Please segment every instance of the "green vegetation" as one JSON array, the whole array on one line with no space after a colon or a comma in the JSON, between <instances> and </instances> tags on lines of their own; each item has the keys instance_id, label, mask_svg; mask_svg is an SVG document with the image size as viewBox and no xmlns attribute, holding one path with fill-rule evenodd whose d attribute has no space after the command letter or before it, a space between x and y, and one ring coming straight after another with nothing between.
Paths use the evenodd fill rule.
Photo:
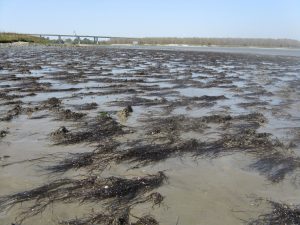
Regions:
<instances>
[{"instance_id":1,"label":"green vegetation","mask_svg":"<svg viewBox=\"0 0 300 225\"><path fill-rule=\"evenodd\" d=\"M36 43L43 44L47 44L51 42L51 41L45 38L37 37L23 34L11 33L0 33L0 43L6 43L21 42Z\"/></svg>"},{"instance_id":2,"label":"green vegetation","mask_svg":"<svg viewBox=\"0 0 300 225\"><path fill-rule=\"evenodd\" d=\"M109 117L109 116L108 112L101 112L99 113L100 117Z\"/></svg>"}]
</instances>

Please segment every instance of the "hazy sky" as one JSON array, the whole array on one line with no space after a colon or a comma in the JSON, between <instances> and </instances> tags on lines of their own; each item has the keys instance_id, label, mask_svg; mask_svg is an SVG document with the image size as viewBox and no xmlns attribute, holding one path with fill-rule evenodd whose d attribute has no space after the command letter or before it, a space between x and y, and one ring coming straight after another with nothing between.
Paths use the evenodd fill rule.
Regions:
<instances>
[{"instance_id":1,"label":"hazy sky","mask_svg":"<svg viewBox=\"0 0 300 225\"><path fill-rule=\"evenodd\" d=\"M74 30L78 34L139 37L143 36L194 37L236 37L279 38L291 38L300 40L300 0L0 0L0 31L31 33L51 33L72 34Z\"/></svg>"}]
</instances>

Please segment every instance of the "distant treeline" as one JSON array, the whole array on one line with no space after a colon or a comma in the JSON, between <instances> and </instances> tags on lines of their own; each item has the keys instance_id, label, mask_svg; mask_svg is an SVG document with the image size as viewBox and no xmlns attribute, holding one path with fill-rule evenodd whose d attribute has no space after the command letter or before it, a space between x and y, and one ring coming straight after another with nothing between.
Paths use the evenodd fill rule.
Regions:
<instances>
[{"instance_id":1,"label":"distant treeline","mask_svg":"<svg viewBox=\"0 0 300 225\"><path fill-rule=\"evenodd\" d=\"M267 39L245 38L182 38L166 37L162 38L158 37L152 37L150 38L112 38L103 40L99 40L99 44L104 45L118 44L153 45L178 45L213 46L243 47L255 47L278 48L300 48L300 41L296 40L288 39ZM95 44L93 40L85 38L81 39L80 41L77 39L50 40L48 38L44 38L22 34L14 33L0 33L0 43L7 43L18 42L18 41L34 43L45 44Z\"/></svg>"},{"instance_id":2,"label":"distant treeline","mask_svg":"<svg viewBox=\"0 0 300 225\"><path fill-rule=\"evenodd\" d=\"M300 41L289 39L271 39L237 38L157 38L113 38L107 41L101 42L104 44L128 44L151 45L195 45L214 46L212 45L221 46L233 46L256 47L277 47L296 48L300 48Z\"/></svg>"},{"instance_id":3,"label":"distant treeline","mask_svg":"<svg viewBox=\"0 0 300 225\"><path fill-rule=\"evenodd\" d=\"M27 35L15 33L0 33L0 43L5 43L22 42L34 43L43 44L49 44L50 42L50 41L44 38L42 38L34 36Z\"/></svg>"}]
</instances>

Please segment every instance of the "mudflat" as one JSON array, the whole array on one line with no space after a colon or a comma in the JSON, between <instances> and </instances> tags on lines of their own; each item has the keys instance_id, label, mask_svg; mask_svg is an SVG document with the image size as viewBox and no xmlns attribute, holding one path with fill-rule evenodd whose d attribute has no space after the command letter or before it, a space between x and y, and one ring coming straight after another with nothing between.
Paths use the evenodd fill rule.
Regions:
<instances>
[{"instance_id":1,"label":"mudflat","mask_svg":"<svg viewBox=\"0 0 300 225\"><path fill-rule=\"evenodd\" d=\"M186 225L191 224L300 224L300 182L299 178L300 160L300 57L286 55L202 51L136 48L99 47L29 46L0 47L0 224L7 224L133 224L137 225L174 224Z\"/></svg>"}]
</instances>

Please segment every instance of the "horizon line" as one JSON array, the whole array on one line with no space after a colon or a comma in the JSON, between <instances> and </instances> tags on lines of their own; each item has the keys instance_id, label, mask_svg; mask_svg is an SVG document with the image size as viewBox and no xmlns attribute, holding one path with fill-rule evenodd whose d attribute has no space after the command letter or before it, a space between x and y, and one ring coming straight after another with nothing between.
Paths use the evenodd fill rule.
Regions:
<instances>
[{"instance_id":1,"label":"horizon line","mask_svg":"<svg viewBox=\"0 0 300 225\"><path fill-rule=\"evenodd\" d=\"M0 31L0 33L12 33L24 35L30 35L34 36L39 35L49 36L51 35L56 36L60 35L61 36L73 36L90 37L94 37L113 38L126 38L130 39L130 38L134 39L145 38L176 38L180 39L185 38L191 38L210 39L261 39L268 40L266 39L279 40L292 40L300 42L300 39L281 37L241 37L225 36L221 37L213 36L167 36L118 36L102 35L78 34L54 33L26 33L10 31Z\"/></svg>"}]
</instances>

